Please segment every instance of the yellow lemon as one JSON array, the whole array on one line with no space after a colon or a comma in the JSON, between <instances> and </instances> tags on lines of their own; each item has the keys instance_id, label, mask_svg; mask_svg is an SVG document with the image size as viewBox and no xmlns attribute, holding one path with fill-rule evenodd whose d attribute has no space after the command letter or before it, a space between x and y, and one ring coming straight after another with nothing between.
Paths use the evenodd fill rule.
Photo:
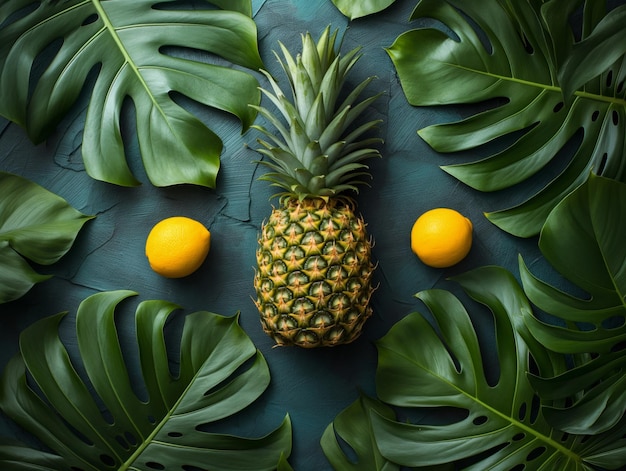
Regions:
<instances>
[{"instance_id":1,"label":"yellow lemon","mask_svg":"<svg viewBox=\"0 0 626 471\"><path fill-rule=\"evenodd\" d=\"M156 224L149 233L146 241L145 252L151 267L156 273L169 278L179 278L187 276L194 272L202 265L209 251L211 234L201 222L185 217L176 216L164 219Z\"/></svg>"},{"instance_id":2,"label":"yellow lemon","mask_svg":"<svg viewBox=\"0 0 626 471\"><path fill-rule=\"evenodd\" d=\"M423 213L415 222L411 231L411 246L412 250L424 264L432 267L443 268L451 266L461 261L468 253L472 244L472 224L470 220L457 211L449 208L436 208Z\"/></svg>"}]
</instances>

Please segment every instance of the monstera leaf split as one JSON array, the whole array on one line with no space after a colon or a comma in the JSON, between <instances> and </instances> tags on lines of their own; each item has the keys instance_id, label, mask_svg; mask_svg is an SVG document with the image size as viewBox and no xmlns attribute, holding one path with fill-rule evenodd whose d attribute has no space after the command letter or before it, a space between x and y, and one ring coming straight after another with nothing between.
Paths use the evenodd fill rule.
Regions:
<instances>
[{"instance_id":1,"label":"monstera leaf split","mask_svg":"<svg viewBox=\"0 0 626 471\"><path fill-rule=\"evenodd\" d=\"M42 141L51 133L76 102L84 87L90 94L82 145L82 153L86 170L94 178L116 184L129 186L139 184L127 162L121 119L126 100L131 99L136 115L136 132L141 155L147 176L154 185L163 186L186 183L215 187L223 141L203 121L175 101L173 94L178 93L205 105L238 116L245 131L254 121L255 113L247 104L260 102L257 80L248 72L210 60L194 60L169 52L172 48L201 51L207 56L217 56L231 64L257 70L263 65L258 51L256 25L251 19L251 0L208 1L206 10L171 8L172 1L136 0L75 0L36 2L17 0L0 4L0 115L24 127L35 144Z\"/></svg>"},{"instance_id":2,"label":"monstera leaf split","mask_svg":"<svg viewBox=\"0 0 626 471\"><path fill-rule=\"evenodd\" d=\"M548 349L570 356L575 367L560 375L538 377L533 379L535 387L543 397L560 400L565 406L551 407L545 411L554 425L572 433L600 433L613 427L622 420L626 411L626 265L626 222L623 211L626 206L626 184L591 174L587 182L562 201L549 216L541 232L539 246L546 259L569 283L571 291L551 285L534 276L520 257L520 272L526 296L543 312L552 316L550 320L526 311L525 321L533 335Z\"/></svg>"},{"instance_id":3,"label":"monstera leaf split","mask_svg":"<svg viewBox=\"0 0 626 471\"><path fill-rule=\"evenodd\" d=\"M44 318L27 328L20 336L20 352L7 364L0 386L0 407L4 413L46 445L50 451L43 451L5 439L0 442L0 467L4 470L45 469L51 471L83 470L158 470L209 469L261 471L273 469L291 453L291 426L288 415L277 428L264 437L251 439L203 429L242 410L260 396L269 384L270 377L267 363L238 324L238 316L226 317L204 311L192 313L185 317L178 351L173 359L166 343L165 324L178 306L159 300L143 301L137 306L134 317L141 382L140 387L125 356L127 352L119 338L115 313L117 304L136 293L128 291L112 291L93 295L82 302L76 314L76 339L79 351L67 348L59 335L59 325L66 317L66 313Z\"/></svg>"},{"instance_id":4,"label":"monstera leaf split","mask_svg":"<svg viewBox=\"0 0 626 471\"><path fill-rule=\"evenodd\" d=\"M626 181L626 105L624 27L625 5L607 12L606 2L555 0L545 2L490 0L421 0L413 11L411 19L432 19L440 26L421 27L401 34L388 50L408 101L414 106L474 105L478 110L460 121L429 126L417 132L436 151L445 153L462 152L488 153L473 162L443 166L444 170L471 187L484 192L498 191L525 182L534 189L520 198L525 200L513 207L490 212L486 215L493 223L510 233L524 238L538 234L548 214L563 198L585 181L590 171L615 180ZM581 9L581 34L574 31L569 20ZM497 139L508 147L495 151L488 146Z\"/></svg>"}]
</instances>

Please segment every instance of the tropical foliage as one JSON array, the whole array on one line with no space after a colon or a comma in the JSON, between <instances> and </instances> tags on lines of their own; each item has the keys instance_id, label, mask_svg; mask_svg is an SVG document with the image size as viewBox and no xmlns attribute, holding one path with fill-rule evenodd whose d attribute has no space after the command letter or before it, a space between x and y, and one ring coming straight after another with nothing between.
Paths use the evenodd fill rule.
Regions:
<instances>
[{"instance_id":1,"label":"tropical foliage","mask_svg":"<svg viewBox=\"0 0 626 471\"><path fill-rule=\"evenodd\" d=\"M421 469L505 469L614 470L626 467L626 227L622 213L626 203L626 86L626 5L609 11L603 1L420 0L411 19L434 18L438 27L424 27L402 34L388 50L409 102L415 106L472 105L468 118L419 130L420 136L437 151L489 154L471 163L443 166L446 172L480 191L497 191L542 180L541 171L556 174L515 207L487 213L489 219L504 230L524 238L540 233L539 248L568 287L553 286L533 275L520 256L520 285L512 274L499 267L483 267L453 278L469 298L466 303L449 291L434 288L417 294L429 312L409 314L377 342L376 399L363 394L327 427L320 443L334 469L392 471L413 467ZM0 410L42 443L48 452L8 438L0 441L0 462L6 470L181 469L290 470L291 426L289 417L260 439L234 436L222 431L223 420L241 412L262 396L271 380L267 363L233 317L198 311L185 317L175 353L165 327L179 306L163 301L143 301L134 312L137 364L129 364L116 318L120 303L136 293L112 290L84 299L75 315L75 345L69 345L59 331L68 313L42 318L21 333L19 353L8 363L0 382ZM83 142L84 167L92 177L122 185L139 184L128 165L121 123L128 98L137 112L137 139L148 179L157 186L187 183L215 187L222 144L216 133L174 99L176 93L239 117L244 130L253 123L260 98L256 78L240 68L261 68L250 0L211 0L205 10L187 10L172 2L110 0L39 2L17 0L0 4L0 114L24 127L34 142L41 142L80 100L81 92L90 92ZM89 218L40 186L8 173L0 173L0 303L15 299L49 276L37 274L28 262L53 264L69 250L81 228ZM394 0L332 1L351 20L383 10ZM484 342L475 328L475 317L483 307L493 318L493 342ZM222 57L215 63L183 58L178 47ZM573 30L569 18L580 14L582 30Z\"/></svg>"},{"instance_id":2,"label":"tropical foliage","mask_svg":"<svg viewBox=\"0 0 626 471\"><path fill-rule=\"evenodd\" d=\"M83 225L93 217L84 215L69 205L67 201L38 185L19 176L5 172L0 172L0 304L17 299L30 290L34 284L49 279L51 275L44 275L37 272L26 259L41 265L50 265L56 262L69 251Z\"/></svg>"},{"instance_id":3,"label":"tropical foliage","mask_svg":"<svg viewBox=\"0 0 626 471\"><path fill-rule=\"evenodd\" d=\"M250 73L209 58L214 55L232 64L257 70L262 66L257 45L256 25L251 19L251 0L209 0L205 10L167 6L173 2L111 0L32 2L28 0L16 0L0 4L0 115L24 127L32 140L37 144L46 138L79 100L83 89L90 94L83 135L82 153L86 171L97 179L121 185L135 185L140 183L129 168L121 124L127 100L132 101L136 115L136 134L146 174L154 185L162 186L186 183L215 187L223 141L202 120L176 101L175 92L203 104L238 116L244 129L252 124L257 113L247 105L260 102L257 80ZM180 50L196 50L195 59L185 58Z\"/></svg>"},{"instance_id":4,"label":"tropical foliage","mask_svg":"<svg viewBox=\"0 0 626 471\"><path fill-rule=\"evenodd\" d=\"M554 425L571 433L600 433L613 427L621 420L626 410L626 246L626 223L623 212L626 207L626 184L591 175L588 182L564 199L550 215L540 234L539 245L546 259L569 283L566 287L555 287L534 277L520 257L520 271L526 296L542 311L552 317L546 318L526 310L526 322L530 331L547 349L570 356L574 367L561 375L533 378L533 384L543 398L558 400L566 406L547 408L544 412Z\"/></svg>"},{"instance_id":5,"label":"tropical foliage","mask_svg":"<svg viewBox=\"0 0 626 471\"><path fill-rule=\"evenodd\" d=\"M377 393L382 402L393 406L398 412L397 419L382 415L372 407L364 412L371 419L372 428L362 427L351 431L350 441L367 440L373 434L376 446L384 458L399 465L420 468L455 463L463 469L548 469L571 470L618 469L626 463L626 421L622 420L612 428L596 435L570 434L556 428L547 420L527 372L536 370L540 376L558 375L567 369L564 357L543 347L530 333L524 323L524 314L532 309L519 284L510 273L500 267L483 267L455 278L471 298L489 308L495 320L495 344L482 349L470 315L459 299L449 291L436 289L419 292L418 296L429 309L430 314L413 313L401 320L377 343L379 360L376 377ZM436 421L414 423L409 420L411 410L446 410ZM558 406L563 403L558 399L546 403ZM496 366L483 358L497 358ZM440 417L454 417L448 422ZM369 455L362 453L358 456L363 459Z\"/></svg>"},{"instance_id":6,"label":"tropical foliage","mask_svg":"<svg viewBox=\"0 0 626 471\"><path fill-rule=\"evenodd\" d=\"M626 234L622 211L626 204L626 184L591 174L585 183L561 201L549 215L541 231L539 247L546 260L562 277L564 286L553 286L533 276L520 257L521 286L504 268L483 267L454 278L471 298L489 308L495 318L495 346L479 342L470 314L452 292L436 289L421 292L417 295L429 309L430 315L413 313L398 323L378 343L377 394L382 403L398 407L398 418L378 412L383 405L360 408L361 420L369 420L370 426L336 434L349 443L371 439L384 458L406 466L444 465L448 461L460 462L463 469L492 469L496 462L514 470L516 466L551 469L621 469L626 465L625 368L626 312L624 306L626 253L622 243ZM403 410L442 408L462 411L462 419L448 423L411 423L402 418ZM376 462L359 448L352 447L360 459ZM326 450L337 451L325 439L322 443ZM483 359L497 357L497 365ZM341 449L338 456L348 459ZM497 371L497 380L489 379Z\"/></svg>"},{"instance_id":7,"label":"tropical foliage","mask_svg":"<svg viewBox=\"0 0 626 471\"><path fill-rule=\"evenodd\" d=\"M463 152L479 155L474 162L443 166L444 170L469 186L485 192L507 189L527 180L533 189L517 206L489 212L486 217L505 231L524 237L538 234L550 210L568 194L585 181L591 170L608 178L625 181L626 103L624 29L625 5L607 12L606 2L557 0L512 2L500 0L421 0L411 15L412 20L427 18L436 20L436 26L422 27L403 33L388 50L409 103L418 106L453 105L472 105L475 112L457 122L432 125L419 130L419 134L436 152ZM569 18L581 14L581 31L574 30Z\"/></svg>"},{"instance_id":8,"label":"tropical foliage","mask_svg":"<svg viewBox=\"0 0 626 471\"><path fill-rule=\"evenodd\" d=\"M214 424L242 410L256 400L269 385L270 375L265 360L238 324L238 316L226 317L203 311L185 316L178 351L173 359L165 337L166 323L178 306L164 301L153 300L140 302L135 311L136 345L139 356L139 379L125 358L125 353L116 324L115 313L119 303L135 293L128 291L113 291L95 294L84 300L78 308L75 321L78 352L66 347L59 334L59 328L67 313L43 318L24 330L20 337L20 351L8 364L2 378L0 394L0 407L5 414L47 446L52 451L46 452L6 439L0 445L0 461L3 470L131 470L177 469L272 470L291 452L291 427L288 415L276 429L264 437L253 439L216 432Z\"/></svg>"}]
</instances>

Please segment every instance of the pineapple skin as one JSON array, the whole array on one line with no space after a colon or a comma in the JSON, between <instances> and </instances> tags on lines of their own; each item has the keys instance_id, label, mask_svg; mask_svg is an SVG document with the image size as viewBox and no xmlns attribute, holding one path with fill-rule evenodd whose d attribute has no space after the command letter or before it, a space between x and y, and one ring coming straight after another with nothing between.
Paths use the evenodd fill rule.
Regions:
<instances>
[{"instance_id":1,"label":"pineapple skin","mask_svg":"<svg viewBox=\"0 0 626 471\"><path fill-rule=\"evenodd\" d=\"M273 210L268 220L263 224L256 255L258 267L255 273L254 284L257 295L256 305L259 311L263 330L280 346L294 345L306 348L333 346L352 342L361 334L364 323L373 314L369 302L373 292L372 275L375 268L371 260L372 242L366 231L366 225L362 217L355 214L354 205L348 198L309 198L302 199L284 198L280 207Z\"/></svg>"}]
</instances>

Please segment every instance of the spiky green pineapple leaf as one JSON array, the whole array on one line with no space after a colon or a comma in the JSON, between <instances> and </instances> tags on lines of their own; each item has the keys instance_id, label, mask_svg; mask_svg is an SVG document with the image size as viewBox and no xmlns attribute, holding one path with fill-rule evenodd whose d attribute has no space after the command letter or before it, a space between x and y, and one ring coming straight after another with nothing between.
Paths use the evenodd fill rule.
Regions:
<instances>
[{"instance_id":1,"label":"spiky green pineapple leaf","mask_svg":"<svg viewBox=\"0 0 626 471\"><path fill-rule=\"evenodd\" d=\"M134 319L142 386L131 380L131 369L125 358L116 325L115 312L119 303L136 293L128 291L111 291L90 296L81 303L76 314L76 338L78 353L69 350L59 335L59 325L67 317L65 313L43 318L24 330L20 337L20 352L8 363L2 378L0 393L0 407L4 413L51 450L45 453L5 440L0 447L0 462L5 470L33 469L62 470L75 469L95 471L105 469L131 470L207 468L230 470L275 470L281 455L289 456L291 449L291 427L288 415L275 430L260 438L245 438L203 429L242 410L256 400L268 386L270 378L267 363L238 323L238 316L226 317L203 311L192 313L185 317L178 355L178 372L171 371L164 326L178 306L164 301L143 301L136 307Z\"/></svg>"},{"instance_id":2,"label":"spiky green pineapple leaf","mask_svg":"<svg viewBox=\"0 0 626 471\"><path fill-rule=\"evenodd\" d=\"M334 5L347 17L352 20L377 13L387 8L395 2L395 0L364 0L360 1L346 0L332 0Z\"/></svg>"},{"instance_id":3,"label":"spiky green pineapple leaf","mask_svg":"<svg viewBox=\"0 0 626 471\"><path fill-rule=\"evenodd\" d=\"M187 9L170 1L138 0L70 0L34 3L27 0L17 0L0 4L0 114L23 127L34 142L39 143L51 133L76 102L82 89L91 86L82 145L82 154L86 170L93 178L121 185L135 185L139 183L128 165L120 121L125 100L130 99L135 107L137 136L142 160L147 176L154 185L163 186L185 183L214 187L219 166L222 143L218 135L193 113L176 102L172 95L177 92L204 105L236 115L246 130L255 119L255 111L246 105L259 102L258 82L250 73L209 60L184 58L167 52L166 48L191 48L243 67L259 69L262 65L257 46L256 26L251 16L251 0L207 1L207 9Z\"/></svg>"},{"instance_id":4,"label":"spiky green pineapple leaf","mask_svg":"<svg viewBox=\"0 0 626 471\"><path fill-rule=\"evenodd\" d=\"M362 136L379 124L380 120L374 120L351 127L369 106L380 97L381 93L361 99L361 94L375 77L369 77L357 84L343 99L340 94L349 73L361 56L359 47L342 54L336 47L338 31L326 27L316 42L308 32L301 37L302 46L300 52L294 56L284 44L278 43L283 56L274 52L287 79L288 86L281 88L268 71L263 71L270 87L261 89L278 113L265 106L252 106L279 134L262 125L254 125L268 140L257 140L263 147L257 150L268 159L258 161L272 170L260 178L285 191L274 196L294 196L301 199L308 197L333 197L342 192L357 191L359 186L367 183L361 176L370 176L366 171L368 167L360 162L373 157L380 157L380 151L370 146L382 142L377 138L369 138Z\"/></svg>"},{"instance_id":5,"label":"spiky green pineapple leaf","mask_svg":"<svg viewBox=\"0 0 626 471\"><path fill-rule=\"evenodd\" d=\"M377 394L382 401L394 406L418 411L422 408L454 408L461 417L444 424L416 423L403 420L401 411L397 420L372 415L372 422L378 448L384 457L405 466L426 466L468 460L473 464L466 469L494 470L499 469L527 469L592 470L597 468L618 469L626 464L626 420L610 431L590 437L565 433L550 426L537 404L535 393L526 373L534 363L542 374L555 374L565 370L564 357L547 350L532 337L525 326L522 313L532 309L520 285L508 271L498 267L483 267L454 278L472 298L489 308L495 319L495 344L489 352L483 352L469 314L459 299L449 291L434 288L417 294L428 308L434 320L432 325L422 313L410 314L394 326L377 344L379 359L376 376ZM488 382L484 355L497 359L497 377Z\"/></svg>"},{"instance_id":6,"label":"spiky green pineapple leaf","mask_svg":"<svg viewBox=\"0 0 626 471\"><path fill-rule=\"evenodd\" d=\"M553 316L551 321L526 311L525 320L532 334L547 348L554 351L574 355L574 368L561 375L537 377L533 379L541 396L550 399L570 399L568 407L550 407L545 412L553 423L562 429L574 433L598 433L615 426L626 413L626 307L625 303L626 291L626 223L623 212L626 202L626 184L592 174L586 183L566 197L550 214L541 232L539 246L545 258L568 282L574 291L567 291L543 281L533 275L520 256L520 273L525 293L531 301L544 312Z\"/></svg>"},{"instance_id":7,"label":"spiky green pineapple leaf","mask_svg":"<svg viewBox=\"0 0 626 471\"><path fill-rule=\"evenodd\" d=\"M446 153L475 150L488 154L475 162L443 166L445 171L475 189L486 192L509 188L521 182L534 186L523 202L511 208L488 212L487 217L506 232L525 237L537 234L550 211L559 201L586 179L591 169L607 177L625 181L626 101L623 56L608 63L598 60L585 62L580 66L590 78L583 86L573 78L562 85L559 80L560 67L572 52L574 35L569 19L582 2L551 0L547 2L510 2L502 0L421 0L413 11L411 19L431 18L448 28L422 27L401 34L387 50L400 77L404 92L412 105L425 106L491 103L460 121L429 126L417 132L436 151ZM604 2L584 2L583 33L585 39L603 17L617 20L623 16L617 9L607 13ZM539 176L563 153L572 157L546 184ZM603 53L624 53L619 39L623 33L618 27L608 31L613 41L604 43ZM506 149L493 151L486 145L500 139L508 143ZM571 95L563 96L563 86L568 90L575 87ZM575 52L568 63L581 58Z\"/></svg>"},{"instance_id":8,"label":"spiky green pineapple leaf","mask_svg":"<svg viewBox=\"0 0 626 471\"><path fill-rule=\"evenodd\" d=\"M41 275L28 263L27 259L41 265L50 265L56 262L69 251L82 227L92 216L84 215L69 205L67 201L35 183L16 175L0 171L0 304L17 299L30 290L34 284L49 279L50 275Z\"/></svg>"}]
</instances>

